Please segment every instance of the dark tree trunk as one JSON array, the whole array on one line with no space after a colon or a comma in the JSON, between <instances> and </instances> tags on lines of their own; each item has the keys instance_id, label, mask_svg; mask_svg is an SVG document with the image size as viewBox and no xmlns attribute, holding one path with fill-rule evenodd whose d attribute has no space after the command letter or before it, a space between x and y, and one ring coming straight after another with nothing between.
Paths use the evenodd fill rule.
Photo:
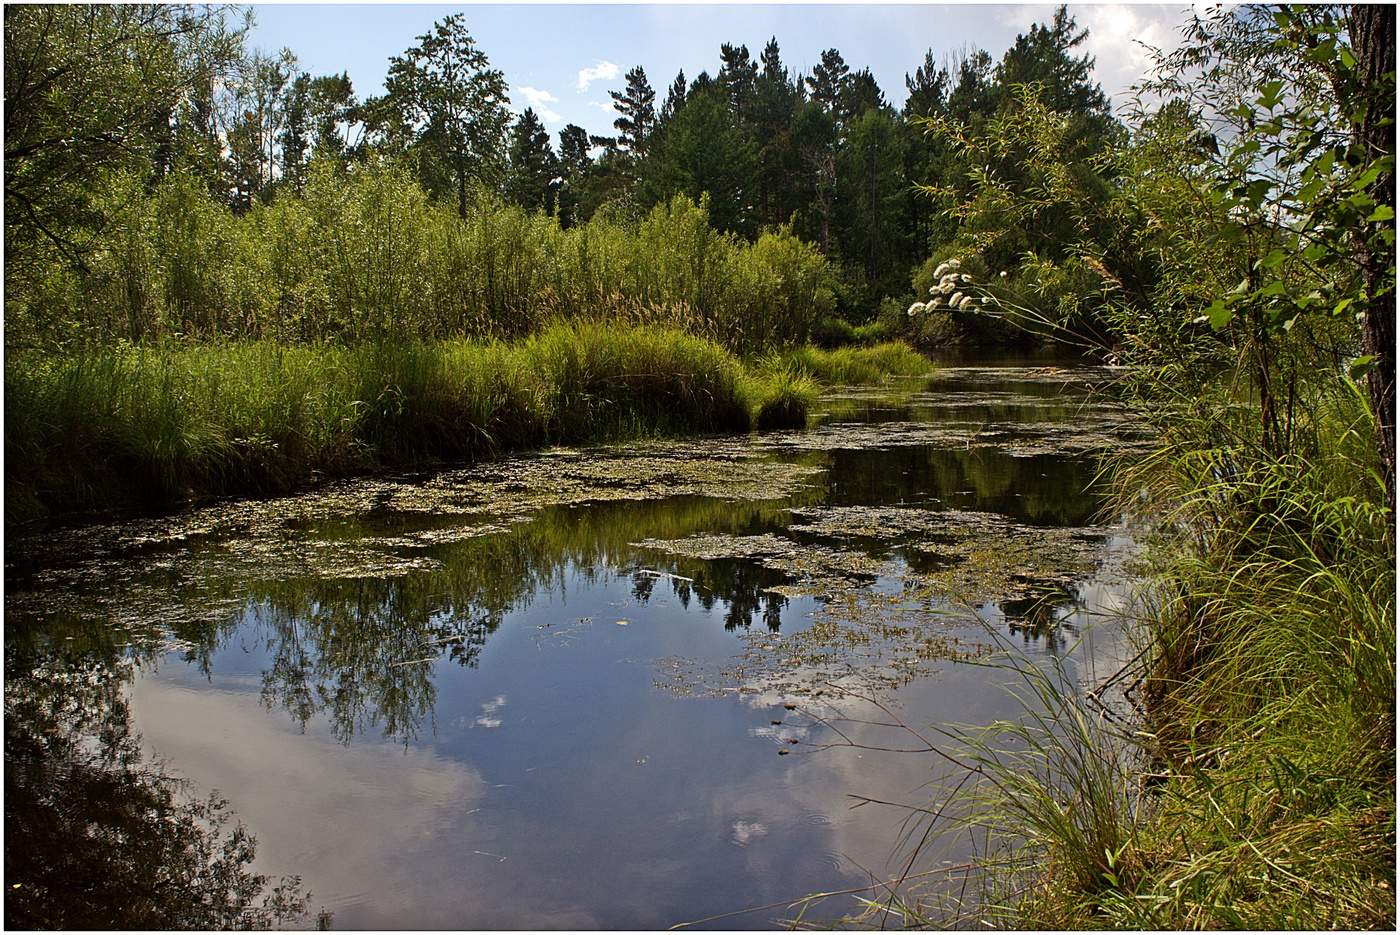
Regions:
<instances>
[{"instance_id":1,"label":"dark tree trunk","mask_svg":"<svg viewBox=\"0 0 1400 935\"><path fill-rule=\"evenodd\" d=\"M1375 364L1367 378L1367 387L1378 428L1378 447L1386 482L1387 502L1394 516L1396 469L1395 401L1396 300L1392 275L1396 255L1392 245L1388 251L1363 247L1361 252L1368 299L1364 331L1365 353L1375 356ZM1349 35L1366 97L1363 121L1353 127L1353 142L1364 151L1368 163L1397 153L1394 121L1396 52L1396 7L1389 4L1355 4L1351 9ZM1395 178L1392 170L1376 180L1370 192L1377 203L1395 209Z\"/></svg>"},{"instance_id":2,"label":"dark tree trunk","mask_svg":"<svg viewBox=\"0 0 1400 935\"><path fill-rule=\"evenodd\" d=\"M455 160L455 172L457 181L459 217L464 220L467 218L467 185L465 159L459 154Z\"/></svg>"}]
</instances>

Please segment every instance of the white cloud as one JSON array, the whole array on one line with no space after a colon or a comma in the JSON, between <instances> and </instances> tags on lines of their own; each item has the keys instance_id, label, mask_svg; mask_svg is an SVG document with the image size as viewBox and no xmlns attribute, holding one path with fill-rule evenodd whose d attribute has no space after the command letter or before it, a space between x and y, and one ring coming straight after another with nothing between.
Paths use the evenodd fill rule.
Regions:
<instances>
[{"instance_id":1,"label":"white cloud","mask_svg":"<svg viewBox=\"0 0 1400 935\"><path fill-rule=\"evenodd\" d=\"M1071 54L1090 54L1095 61L1093 74L1116 110L1130 101L1133 85L1150 76L1153 66L1153 49L1170 52L1182 43L1180 28L1190 14L1190 8L1185 3L1169 5L1131 4L1105 5L1071 5L1069 11L1079 27L1088 29L1088 39ZM1053 7L1033 5L1021 5L1002 9L1002 22L1016 27L1018 32L1027 32L1033 23L1048 23L1053 15Z\"/></svg>"},{"instance_id":2,"label":"white cloud","mask_svg":"<svg viewBox=\"0 0 1400 935\"><path fill-rule=\"evenodd\" d=\"M1151 74L1154 64L1153 50L1172 51L1181 44L1182 38L1179 29L1187 14L1183 7L1127 6L1089 6L1076 9L1078 24L1089 29L1089 37L1081 48L1095 58L1095 76L1116 106L1126 103L1130 96L1130 88Z\"/></svg>"},{"instance_id":3,"label":"white cloud","mask_svg":"<svg viewBox=\"0 0 1400 935\"><path fill-rule=\"evenodd\" d=\"M546 105L558 102L558 98L548 91L527 86L517 86L512 88L513 95L524 99L540 118L547 124L557 124L562 122L562 116L556 111Z\"/></svg>"},{"instance_id":4,"label":"white cloud","mask_svg":"<svg viewBox=\"0 0 1400 935\"><path fill-rule=\"evenodd\" d=\"M621 74L619 65L606 61L599 61L596 65L578 71L577 89L581 92L586 91L593 81L608 81L615 80Z\"/></svg>"}]
</instances>

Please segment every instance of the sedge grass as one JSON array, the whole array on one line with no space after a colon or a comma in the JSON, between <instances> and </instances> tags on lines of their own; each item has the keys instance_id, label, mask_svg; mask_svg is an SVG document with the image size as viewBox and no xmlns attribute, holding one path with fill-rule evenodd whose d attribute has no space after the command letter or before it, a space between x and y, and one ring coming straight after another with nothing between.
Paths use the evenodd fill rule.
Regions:
<instances>
[{"instance_id":1,"label":"sedge grass","mask_svg":"<svg viewBox=\"0 0 1400 935\"><path fill-rule=\"evenodd\" d=\"M379 341L352 345L285 345L269 341L149 346L120 345L69 355L11 354L6 365L6 504L9 523L95 511L163 508L187 499L230 494L270 495L286 492L316 480L435 460L480 458L511 450L650 435L731 432L805 426L818 384L801 372L762 365L751 368L717 342L660 325L561 320L522 340Z\"/></svg>"},{"instance_id":2,"label":"sedge grass","mask_svg":"<svg viewBox=\"0 0 1400 935\"><path fill-rule=\"evenodd\" d=\"M1147 457L1124 463L1115 472L1120 508L1155 518L1154 541L1134 632L1142 642L1142 719L1124 727L1109 722L1073 680L1051 678L1026 662L1017 673L1030 687L1022 719L960 734L979 781L968 823L986 833L985 871L972 896L942 892L900 902L906 924L975 924L1023 929L1384 929L1395 926L1395 568L1393 523L1374 464L1373 427L1363 399L1343 381L1319 383L1297 428L1294 450L1279 456L1250 441L1248 410L1195 397L1158 411L1163 444Z\"/></svg>"}]
</instances>

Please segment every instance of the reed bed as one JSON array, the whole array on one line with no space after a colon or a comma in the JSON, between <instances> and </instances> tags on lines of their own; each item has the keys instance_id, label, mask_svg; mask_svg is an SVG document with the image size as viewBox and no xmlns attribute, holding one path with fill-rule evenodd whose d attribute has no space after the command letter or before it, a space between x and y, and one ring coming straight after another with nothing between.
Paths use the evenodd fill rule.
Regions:
<instances>
[{"instance_id":1,"label":"reed bed","mask_svg":"<svg viewBox=\"0 0 1400 935\"><path fill-rule=\"evenodd\" d=\"M803 426L819 386L803 373L759 365L751 368L715 341L666 326L565 320L520 340L388 340L351 345L286 345L270 340L148 346L118 345L66 354L11 354L6 363L6 505L9 524L105 509L161 509L194 498L233 494L276 495L321 479L425 462L470 459L534 447L654 435L731 432Z\"/></svg>"},{"instance_id":2,"label":"reed bed","mask_svg":"<svg viewBox=\"0 0 1400 935\"><path fill-rule=\"evenodd\" d=\"M830 316L835 304L836 273L818 251L784 227L764 232L751 244L711 228L707 203L678 196L634 222L605 215L564 230L555 219L478 194L465 221L452 206L432 203L406 168L387 162L359 167L349 175L319 164L301 193L288 190L240 217L214 200L199 180L175 173L151 191L112 191L114 225L102 232L84 273L57 257L7 266L6 339L8 349L174 340L274 340L284 343L359 343L397 338L517 339L538 332L557 319L667 325L709 337L745 356L806 342L816 323Z\"/></svg>"}]
</instances>

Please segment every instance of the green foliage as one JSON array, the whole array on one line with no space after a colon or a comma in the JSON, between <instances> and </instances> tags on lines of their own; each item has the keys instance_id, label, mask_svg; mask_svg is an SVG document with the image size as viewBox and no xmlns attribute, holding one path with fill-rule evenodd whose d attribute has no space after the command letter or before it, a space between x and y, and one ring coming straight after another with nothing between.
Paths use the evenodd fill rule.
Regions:
<instances>
[{"instance_id":1,"label":"green foliage","mask_svg":"<svg viewBox=\"0 0 1400 935\"><path fill-rule=\"evenodd\" d=\"M824 383L842 385L876 383L888 376L917 376L930 373L934 367L929 360L902 342L887 342L868 347L846 347L833 350L825 350L811 346L801 347L771 358L763 366L767 369L789 371L814 378Z\"/></svg>"},{"instance_id":2,"label":"green foliage","mask_svg":"<svg viewBox=\"0 0 1400 935\"><path fill-rule=\"evenodd\" d=\"M181 101L201 99L201 88L230 71L241 49L241 32L228 29L219 10L173 5L23 5L5 11L5 240L7 286L14 288L13 274L52 255L80 269L85 265L91 235L106 228L113 205L105 193L120 177L133 172L160 174L182 156L181 144L197 145L199 135Z\"/></svg>"},{"instance_id":3,"label":"green foliage","mask_svg":"<svg viewBox=\"0 0 1400 935\"><path fill-rule=\"evenodd\" d=\"M385 103L399 111L403 123L416 128L413 141L429 159L420 161L423 180L434 194L445 193L454 182L459 216L466 217L470 183L495 187L500 183L504 168L502 162L509 119L505 104L508 98L504 73L489 67L489 62L467 30L462 14L453 14L434 24L433 31L418 37L418 45L390 59Z\"/></svg>"},{"instance_id":4,"label":"green foliage","mask_svg":"<svg viewBox=\"0 0 1400 935\"><path fill-rule=\"evenodd\" d=\"M41 286L8 296L9 344L54 346L79 340L193 338L272 338L283 341L361 340L390 336L521 336L538 329L549 316L667 321L710 335L743 354L805 340L813 322L832 309L833 273L815 250L784 229L764 233L752 246L711 229L707 206L680 197L657 207L635 228L603 218L562 231L557 221L478 193L468 220L428 198L407 169L393 162L372 162L347 175L328 158L311 164L302 193L288 191L239 218L213 198L193 176L178 172L122 213L105 250L94 254L90 275L75 275L59 264L49 268ZM134 194L128 187L114 192L114 200Z\"/></svg>"},{"instance_id":5,"label":"green foliage","mask_svg":"<svg viewBox=\"0 0 1400 935\"><path fill-rule=\"evenodd\" d=\"M193 496L284 493L318 477L341 476L392 465L647 434L745 431L758 421L764 427L802 425L817 391L811 376L847 382L929 370L929 362L896 344L825 357L795 357L804 364L761 363L753 372L717 343L669 327L561 320L518 342L400 339L352 345L287 346L267 341L148 347L117 345L70 355L10 354L5 367L7 522L133 506L166 506Z\"/></svg>"}]
</instances>

